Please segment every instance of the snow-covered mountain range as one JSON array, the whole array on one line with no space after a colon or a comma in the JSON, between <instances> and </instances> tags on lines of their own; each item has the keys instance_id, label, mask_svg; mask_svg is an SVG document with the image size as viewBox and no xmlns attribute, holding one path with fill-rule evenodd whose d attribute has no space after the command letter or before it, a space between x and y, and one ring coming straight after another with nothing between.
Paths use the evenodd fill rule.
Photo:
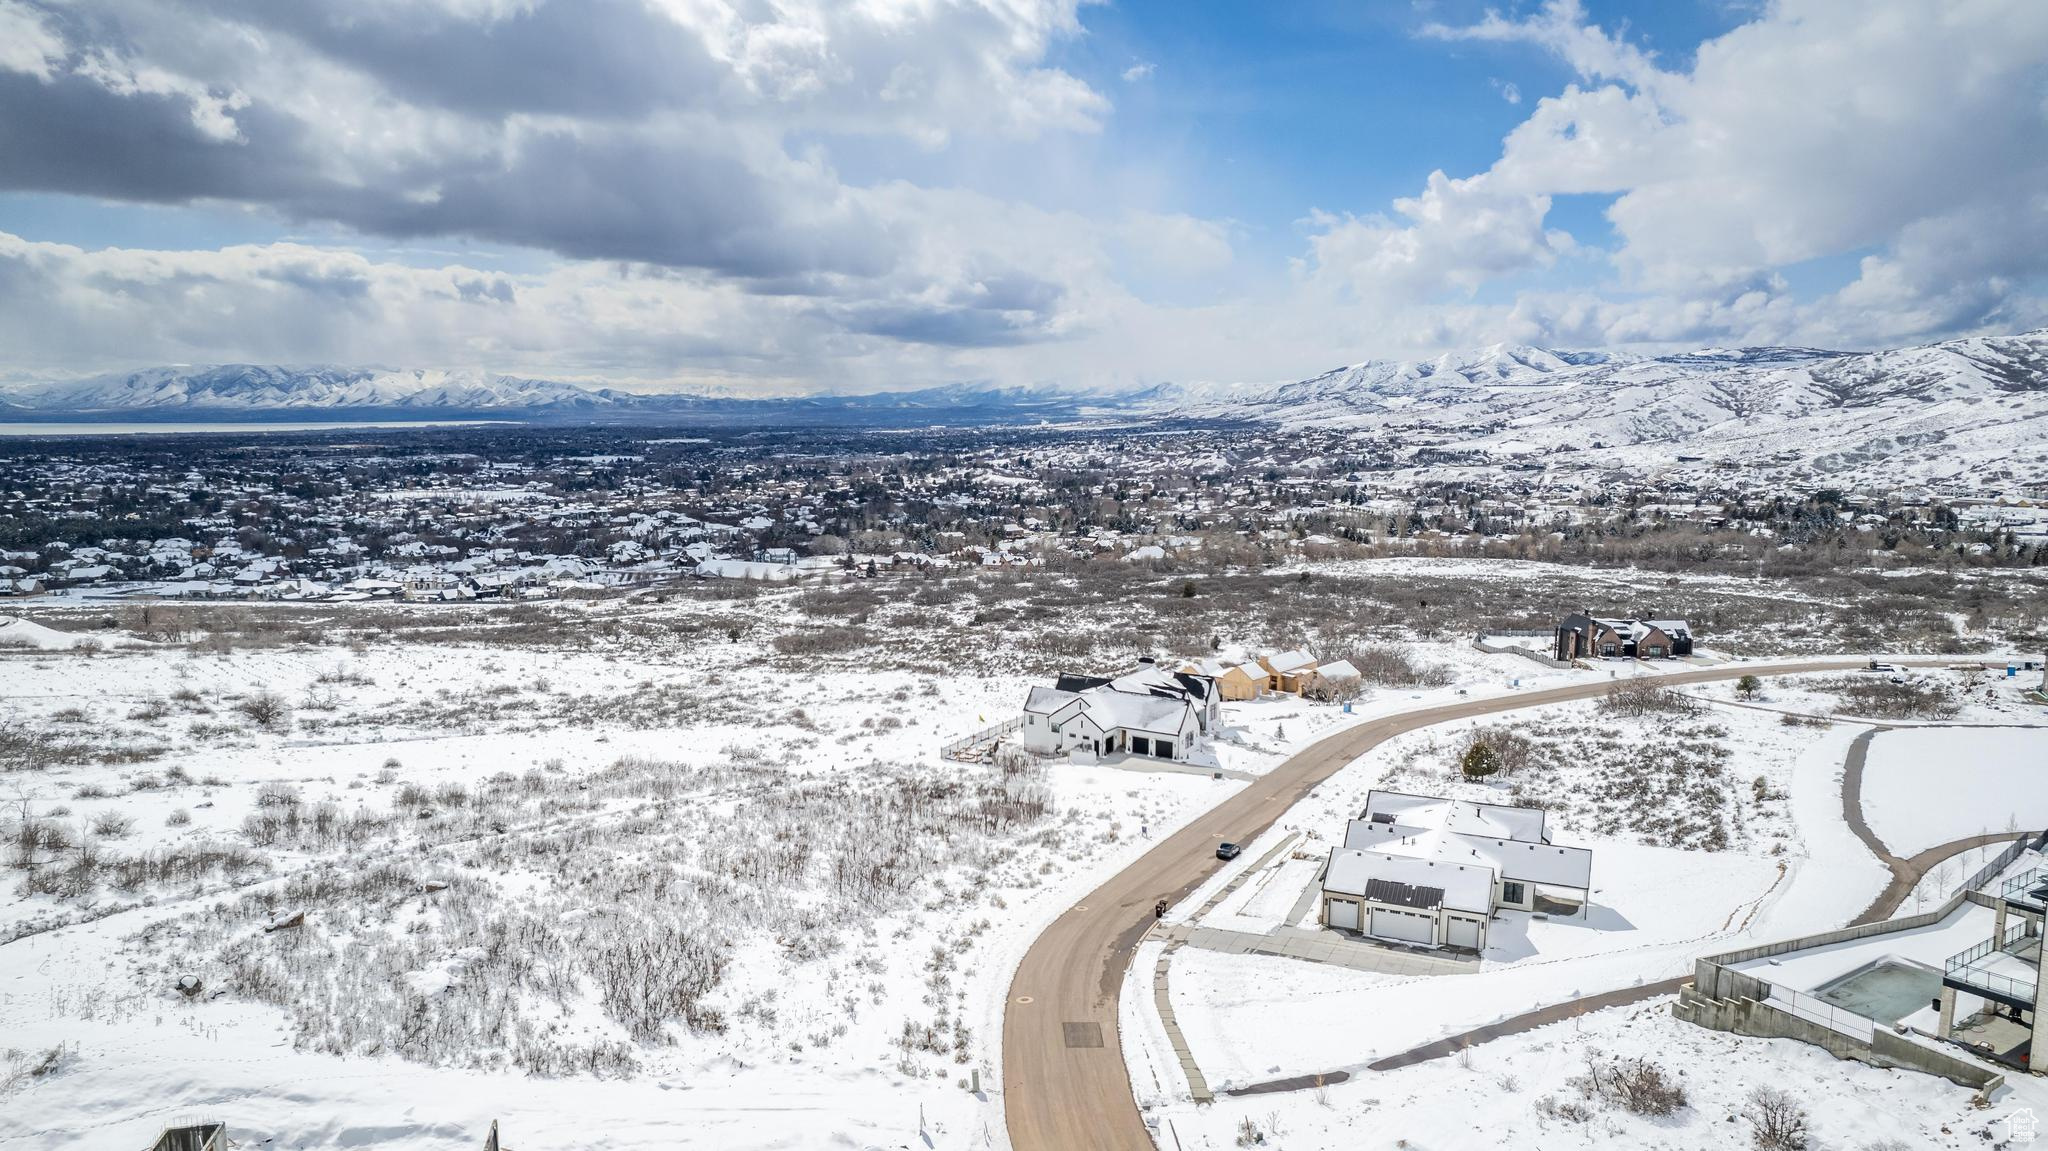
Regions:
<instances>
[{"instance_id":1,"label":"snow-covered mountain range","mask_svg":"<svg viewBox=\"0 0 2048 1151\"><path fill-rule=\"evenodd\" d=\"M486 416L503 419L621 419L673 417L726 422L801 420L819 423L929 422L936 419L1033 420L1074 416L1083 397L1061 391L957 385L901 392L761 398L685 393L653 394L473 371L326 367L301 368L234 364L198 367L160 367L0 391L0 418L80 418L138 420L213 420L255 418L321 418Z\"/></svg>"},{"instance_id":2,"label":"snow-covered mountain range","mask_svg":"<svg viewBox=\"0 0 2048 1151\"><path fill-rule=\"evenodd\" d=\"M1579 452L1578 463L1610 462L1633 471L1690 463L1696 467L1780 465L1857 482L1953 480L1970 474L2048 484L2048 328L2012 337L1980 337L1864 354L1778 347L1707 350L1663 356L1565 352L1508 344L1420 361L1369 361L1296 382L1259 386L1203 387L1161 391L1148 401L1178 416L1363 430L1497 464L1552 463Z\"/></svg>"},{"instance_id":3,"label":"snow-covered mountain range","mask_svg":"<svg viewBox=\"0 0 2048 1151\"><path fill-rule=\"evenodd\" d=\"M1608 464L1634 471L1726 467L1789 469L1846 480L1952 481L1970 476L2048 483L2048 329L2007 337L1977 337L1865 354L1778 347L1705 350L1653 356L1502 345L1415 361L1367 361L1303 380L1275 384L1165 385L1116 394L965 385L864 395L765 398L643 393L479 372L239 365L157 368L0 391L0 418L186 419L482 416L533 420L594 419L835 424L1017 423L1097 417L1208 420L1349 430L1480 464L1519 467Z\"/></svg>"}]
</instances>

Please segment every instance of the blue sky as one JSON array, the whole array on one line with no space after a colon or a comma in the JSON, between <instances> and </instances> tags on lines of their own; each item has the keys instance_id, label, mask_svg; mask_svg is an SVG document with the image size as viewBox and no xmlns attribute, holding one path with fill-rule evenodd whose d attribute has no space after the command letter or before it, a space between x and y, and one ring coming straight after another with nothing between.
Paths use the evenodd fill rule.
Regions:
<instances>
[{"instance_id":1,"label":"blue sky","mask_svg":"<svg viewBox=\"0 0 2048 1151\"><path fill-rule=\"evenodd\" d=\"M1992 0L1947 12L1910 0L1281 4L946 0L933 4L672 5L668 0L494 1L0 0L0 374L26 379L174 362L380 362L738 391L891 387L962 381L1117 387L1171 380L1283 379L1344 362L1504 341L1646 349L1763 341L1872 346L2039 326L2048 226L2048 4Z\"/></svg>"}]
</instances>

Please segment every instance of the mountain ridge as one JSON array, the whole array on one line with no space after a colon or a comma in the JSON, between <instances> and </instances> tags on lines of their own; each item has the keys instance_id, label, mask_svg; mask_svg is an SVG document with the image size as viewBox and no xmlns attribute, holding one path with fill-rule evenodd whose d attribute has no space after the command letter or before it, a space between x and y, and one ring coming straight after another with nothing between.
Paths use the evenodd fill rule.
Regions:
<instances>
[{"instance_id":1,"label":"mountain ridge","mask_svg":"<svg viewBox=\"0 0 2048 1151\"><path fill-rule=\"evenodd\" d=\"M1505 343L1414 360L1366 360L1306 378L1269 383L1161 384L1107 393L1044 387L957 383L907 391L770 397L640 392L469 370L223 365L155 368L0 390L0 416L13 420L307 420L465 418L822 426L1013 425L1094 420L1216 421L1331 431L1376 439L1411 458L1454 459L1485 467L1545 468L1581 451L1630 470L1787 469L1872 483L1890 478L1956 480L1973 471L1991 477L2048 475L2048 328L2011 336L1981 336L1865 353L1797 347L1706 348L1664 355L1560 350Z\"/></svg>"}]
</instances>

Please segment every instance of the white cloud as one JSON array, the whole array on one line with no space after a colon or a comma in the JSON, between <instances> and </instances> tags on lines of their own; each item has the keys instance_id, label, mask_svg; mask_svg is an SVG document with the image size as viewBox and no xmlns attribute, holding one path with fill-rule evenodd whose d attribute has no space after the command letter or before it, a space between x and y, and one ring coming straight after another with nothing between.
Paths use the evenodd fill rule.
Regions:
<instances>
[{"instance_id":1,"label":"white cloud","mask_svg":"<svg viewBox=\"0 0 2048 1151\"><path fill-rule=\"evenodd\" d=\"M280 244L195 252L93 251L0 238L0 370L236 359L474 365L527 374L654 381L753 380L867 388L977 379L1084 384L1283 377L1358 358L1514 338L1558 344L1867 343L2043 322L2039 286L2048 273L2048 6L2028 0L1782 1L1681 60L1660 57L1559 0L1529 15L1424 30L1425 40L1525 45L1566 62L1575 82L1530 104L1487 170L1429 176L1414 196L1311 217L1300 259L1286 266L1255 243L1265 227L1189 215L1173 183L1093 140L1112 111L1108 97L1054 64L1059 42L1081 35L1078 0L657 0L593 7L540 0L72 0L61 15L0 1L0 187L145 202L208 202L267 210L284 222L334 223L399 248L457 236L520 250L525 276L374 260L344 249ZM1551 221L1559 196L1609 196L1613 239L1591 253ZM982 171L992 151L1011 167L1056 173L1068 211L1038 207ZM1792 266L1820 259L1851 270L1839 290L1794 294ZM1479 290L1505 279L1522 287L1514 299ZM1123 80L1145 82L1152 65L1133 60Z\"/></svg>"},{"instance_id":2,"label":"white cloud","mask_svg":"<svg viewBox=\"0 0 2048 1151\"><path fill-rule=\"evenodd\" d=\"M1468 292L1497 277L1548 267L1573 246L1569 235L1542 226L1551 203L1547 196L1500 190L1500 182L1483 175L1457 181L1439 171L1432 173L1421 196L1394 200L1392 207L1401 220L1384 217L1316 217L1320 229L1309 241L1316 277L1335 277L1362 298L1432 297L1456 288Z\"/></svg>"},{"instance_id":3,"label":"white cloud","mask_svg":"<svg viewBox=\"0 0 2048 1151\"><path fill-rule=\"evenodd\" d=\"M1665 69L1653 54L1589 22L1576 0L1553 0L1524 20L1491 13L1476 26L1425 28L1429 38L1535 44L1563 59L1588 83L1544 99L1504 141L1501 158L1489 171L1469 178L1499 192L1489 202L1446 209L1497 215L1499 198L1593 192L1616 197L1607 212L1621 243L1612 255L1628 290L1674 296L1668 308L1632 304L1604 312L1660 319L1605 325L1600 331L1649 339L1651 332L1802 332L1865 342L1966 330L2031 312L2012 296L2048 270L2048 220L2035 190L2048 185L2048 117L2035 101L2015 97L2048 84L2048 7L2028 0L1988 0L1952 5L1895 4L1876 14L1865 0L1784 0L1726 35L1700 45L1690 70ZM1754 293L1780 293L1776 269L1875 248L1856 284L1808 304L1758 311ZM1445 221L1447 231L1477 231L1482 224ZM1537 230L1525 218L1511 231L1525 239ZM1792 315L1802 327L1773 329Z\"/></svg>"},{"instance_id":4,"label":"white cloud","mask_svg":"<svg viewBox=\"0 0 2048 1151\"><path fill-rule=\"evenodd\" d=\"M30 75L44 81L51 80L55 69L64 59L66 51L63 39L45 24L41 15L17 0L0 0L0 69Z\"/></svg>"}]
</instances>

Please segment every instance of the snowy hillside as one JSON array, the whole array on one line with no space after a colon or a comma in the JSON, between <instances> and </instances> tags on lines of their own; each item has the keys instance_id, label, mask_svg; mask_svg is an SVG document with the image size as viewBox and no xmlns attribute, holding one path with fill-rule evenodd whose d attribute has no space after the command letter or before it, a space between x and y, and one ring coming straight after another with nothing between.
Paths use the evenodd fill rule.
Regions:
<instances>
[{"instance_id":1,"label":"snowy hillside","mask_svg":"<svg viewBox=\"0 0 2048 1151\"><path fill-rule=\"evenodd\" d=\"M2041 474L2048 407L2048 329L2017 336L1973 338L1904 349L1856 354L1797 348L1716 349L1655 357L1557 352L1508 344L1419 362L1370 361L1290 384L1156 393L1157 410L1178 416L1379 431L1412 445L1471 453L1474 462L1556 461L1560 452L1596 453L1577 462L1653 469L1667 465L1791 466L1856 478L1953 479L1966 473Z\"/></svg>"},{"instance_id":2,"label":"snowy hillside","mask_svg":"<svg viewBox=\"0 0 2048 1151\"><path fill-rule=\"evenodd\" d=\"M233 364L197 367L158 367L79 380L36 384L0 392L0 415L34 418L68 417L178 419L267 416L358 416L372 413L423 418L437 415L485 414L503 418L552 419L585 416L625 418L685 415L698 419L744 422L872 423L906 418L921 422L936 416L989 423L1071 416L1077 409L1077 396L1056 390L955 385L900 392L756 398L698 393L648 394L475 371L326 367Z\"/></svg>"},{"instance_id":3,"label":"snowy hillside","mask_svg":"<svg viewBox=\"0 0 2048 1151\"><path fill-rule=\"evenodd\" d=\"M1778 347L1704 350L1650 357L1599 351L1560 351L1506 344L1418 361L1368 361L1298 381L1274 384L1170 384L1112 394L963 384L900 392L760 398L695 394L646 394L474 371L235 365L152 369L0 392L0 413L15 418L217 418L228 416L484 415L520 419L665 419L746 424L878 425L1024 423L1092 417L1216 420L1346 430L1383 440L1434 466L1621 469L1636 473L1734 471L1795 481L2001 487L2048 472L2048 329L2009 337L1981 337L1865 354Z\"/></svg>"},{"instance_id":4,"label":"snowy hillside","mask_svg":"<svg viewBox=\"0 0 2048 1151\"><path fill-rule=\"evenodd\" d=\"M369 407L489 409L608 404L611 397L572 385L474 372L325 367L305 369L250 365L228 365L202 368L161 367L23 389L10 398L19 406L39 410L156 412L197 409L226 412Z\"/></svg>"}]
</instances>

